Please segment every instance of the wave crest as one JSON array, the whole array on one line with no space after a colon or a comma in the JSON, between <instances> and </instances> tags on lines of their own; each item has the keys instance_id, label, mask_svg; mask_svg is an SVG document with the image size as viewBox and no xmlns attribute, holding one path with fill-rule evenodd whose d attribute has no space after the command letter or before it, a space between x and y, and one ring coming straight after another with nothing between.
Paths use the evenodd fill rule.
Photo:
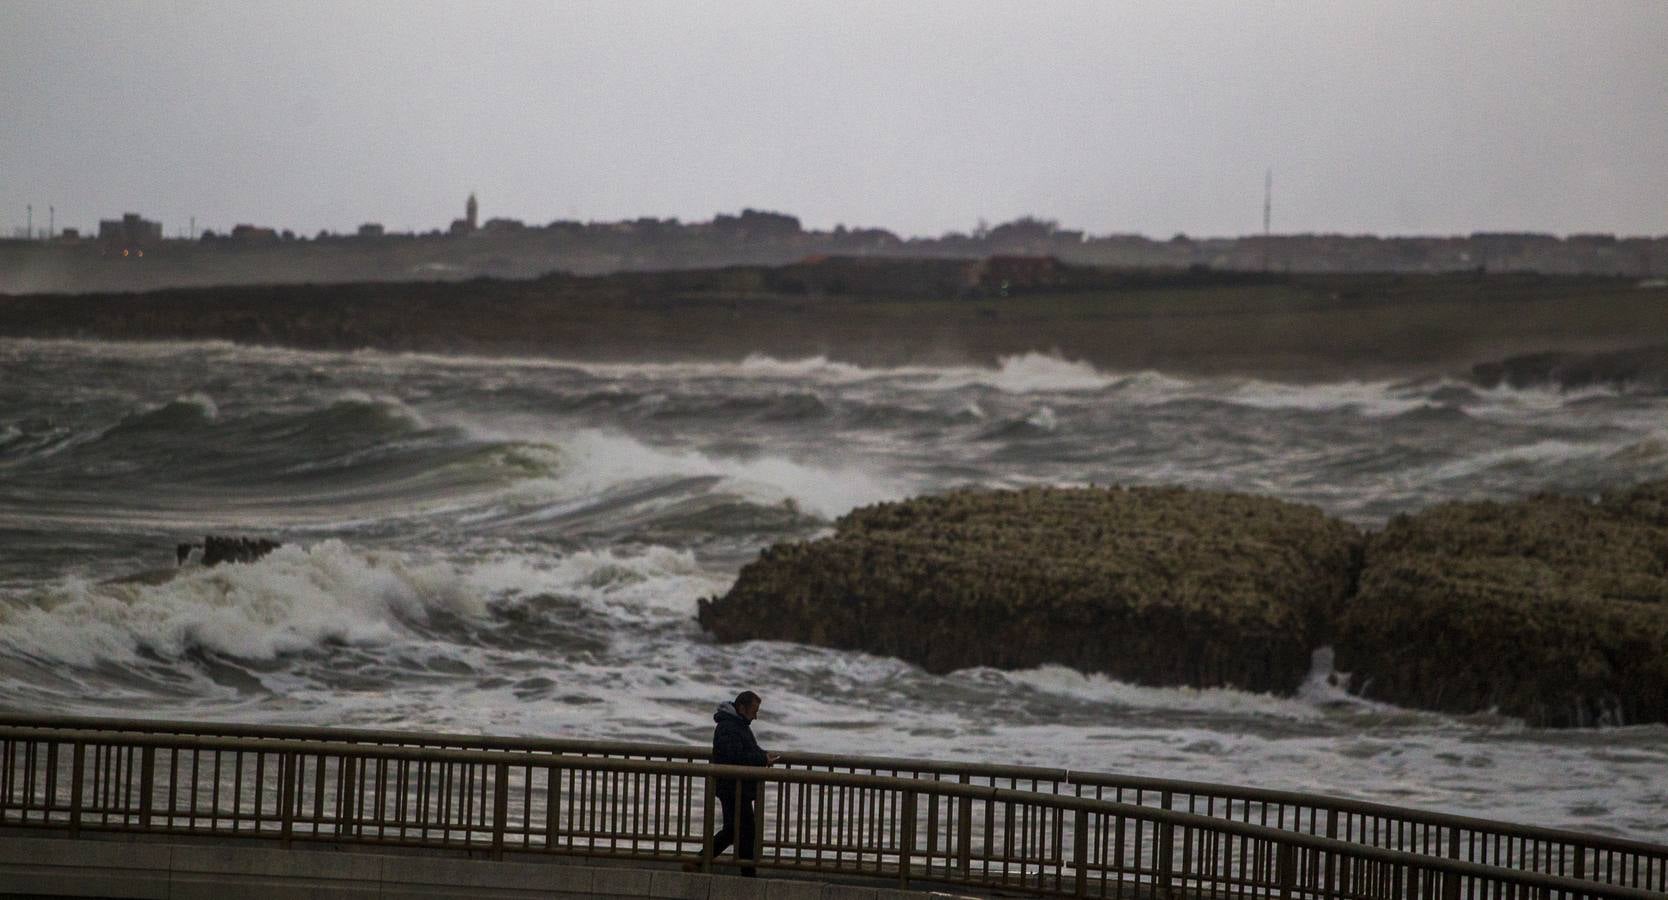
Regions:
<instances>
[{"instance_id":1,"label":"wave crest","mask_svg":"<svg viewBox=\"0 0 1668 900\"><path fill-rule=\"evenodd\" d=\"M106 661L135 661L144 653L176 660L195 648L240 659L267 660L337 641L351 644L386 643L403 630L402 619L421 618L438 609L471 616L485 611L483 602L451 568L442 564L416 564L396 554L357 554L339 540L328 540L310 547L285 546L255 563L188 569L162 584L98 583L79 578L67 578L26 599L23 606L0 607L1 640L22 656L44 657L88 668Z\"/></svg>"}]
</instances>

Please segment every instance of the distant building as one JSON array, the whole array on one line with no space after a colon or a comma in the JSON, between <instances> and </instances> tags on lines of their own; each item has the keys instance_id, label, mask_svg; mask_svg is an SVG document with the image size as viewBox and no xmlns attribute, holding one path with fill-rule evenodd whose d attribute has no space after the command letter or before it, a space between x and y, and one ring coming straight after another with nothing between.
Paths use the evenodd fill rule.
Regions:
<instances>
[{"instance_id":1,"label":"distant building","mask_svg":"<svg viewBox=\"0 0 1668 900\"><path fill-rule=\"evenodd\" d=\"M478 204L476 196L472 192L468 197L466 204L466 213L464 218L452 220L448 229L448 233L453 236L466 236L478 231Z\"/></svg>"},{"instance_id":2,"label":"distant building","mask_svg":"<svg viewBox=\"0 0 1668 900\"><path fill-rule=\"evenodd\" d=\"M525 230L525 223L520 220L509 218L494 218L486 221L481 227L482 231L489 234L498 234L518 232Z\"/></svg>"},{"instance_id":3,"label":"distant building","mask_svg":"<svg viewBox=\"0 0 1668 900\"><path fill-rule=\"evenodd\" d=\"M385 230L383 225L379 223L364 223L357 229L357 235L362 238L378 238L385 236Z\"/></svg>"},{"instance_id":4,"label":"distant building","mask_svg":"<svg viewBox=\"0 0 1668 900\"><path fill-rule=\"evenodd\" d=\"M238 224L233 227L230 237L234 242L250 244L278 243L279 235L275 229L268 227L263 227L246 224Z\"/></svg>"},{"instance_id":5,"label":"distant building","mask_svg":"<svg viewBox=\"0 0 1668 900\"><path fill-rule=\"evenodd\" d=\"M125 247L133 247L162 242L162 223L143 219L139 213L126 213L119 219L99 220L99 240Z\"/></svg>"},{"instance_id":6,"label":"distant building","mask_svg":"<svg viewBox=\"0 0 1668 900\"><path fill-rule=\"evenodd\" d=\"M716 214L712 223L713 230L748 240L794 237L802 233L801 220L791 215L748 208L743 210L739 216Z\"/></svg>"}]
</instances>

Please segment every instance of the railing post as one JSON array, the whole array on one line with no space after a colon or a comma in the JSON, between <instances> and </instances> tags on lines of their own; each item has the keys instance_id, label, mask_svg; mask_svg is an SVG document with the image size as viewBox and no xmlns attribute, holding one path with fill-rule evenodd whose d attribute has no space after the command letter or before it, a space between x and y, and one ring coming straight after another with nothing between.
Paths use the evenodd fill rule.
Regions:
<instances>
[{"instance_id":1,"label":"railing post","mask_svg":"<svg viewBox=\"0 0 1668 900\"><path fill-rule=\"evenodd\" d=\"M1166 821L1159 823L1157 831L1156 894L1161 898L1168 898L1172 896L1173 840L1173 823ZM1164 810L1170 810L1172 806L1172 794L1169 790L1161 793L1161 805Z\"/></svg>"},{"instance_id":2,"label":"railing post","mask_svg":"<svg viewBox=\"0 0 1668 900\"><path fill-rule=\"evenodd\" d=\"M280 834L285 848L291 846L296 798L295 783L297 776L297 755L294 751L284 752L281 758L279 799L280 811Z\"/></svg>"},{"instance_id":3,"label":"railing post","mask_svg":"<svg viewBox=\"0 0 1668 900\"><path fill-rule=\"evenodd\" d=\"M761 780L756 783L755 799L751 802L754 825L753 834L752 863L755 868L763 859L763 842L765 831L764 821L766 782ZM742 803L746 802L744 798L744 782L738 779L737 784L738 795L737 814L737 832L735 838L735 845L739 851L741 835L739 830Z\"/></svg>"},{"instance_id":4,"label":"railing post","mask_svg":"<svg viewBox=\"0 0 1668 900\"><path fill-rule=\"evenodd\" d=\"M69 820L69 834L72 838L77 836L79 832L82 810L84 771L84 742L77 741L73 745L72 774Z\"/></svg>"},{"instance_id":5,"label":"railing post","mask_svg":"<svg viewBox=\"0 0 1668 900\"><path fill-rule=\"evenodd\" d=\"M139 826L142 830L150 828L153 803L154 782L155 750L153 746L145 746L141 752L140 795Z\"/></svg>"},{"instance_id":6,"label":"railing post","mask_svg":"<svg viewBox=\"0 0 1668 900\"><path fill-rule=\"evenodd\" d=\"M911 864L916 838L917 793L913 790L907 790L903 794L901 832L899 855L899 879L901 887L907 888L910 880Z\"/></svg>"},{"instance_id":7,"label":"railing post","mask_svg":"<svg viewBox=\"0 0 1668 900\"><path fill-rule=\"evenodd\" d=\"M959 867L964 878L969 877L971 872L972 830L972 797L963 795L958 798L958 826L959 835L958 858Z\"/></svg>"},{"instance_id":8,"label":"railing post","mask_svg":"<svg viewBox=\"0 0 1668 900\"><path fill-rule=\"evenodd\" d=\"M1276 875L1279 891L1279 896L1284 900L1289 900L1293 895L1296 885L1296 849L1292 844L1282 843L1277 846L1276 853Z\"/></svg>"},{"instance_id":9,"label":"railing post","mask_svg":"<svg viewBox=\"0 0 1668 900\"><path fill-rule=\"evenodd\" d=\"M1458 874L1451 872L1445 872L1442 877L1443 882L1443 900L1458 900L1460 893L1460 879ZM1460 860L1460 829L1454 826L1450 826L1449 834L1450 835L1448 853L1450 859Z\"/></svg>"},{"instance_id":10,"label":"railing post","mask_svg":"<svg viewBox=\"0 0 1668 900\"><path fill-rule=\"evenodd\" d=\"M704 825L703 849L700 862L700 871L704 873L710 873L714 854L713 845L715 813L714 809L716 789L715 779L711 776L705 778L704 807L703 819Z\"/></svg>"},{"instance_id":11,"label":"railing post","mask_svg":"<svg viewBox=\"0 0 1668 900\"><path fill-rule=\"evenodd\" d=\"M1331 896L1336 894L1337 854L1329 851L1325 856L1324 869L1324 891L1326 895ZM1326 837L1330 839L1336 839L1337 833L1337 810L1328 810L1326 820Z\"/></svg>"},{"instance_id":12,"label":"railing post","mask_svg":"<svg viewBox=\"0 0 1668 900\"><path fill-rule=\"evenodd\" d=\"M351 815L354 807L353 790L355 779L354 757L344 754L338 767L338 775L339 783L337 792L338 802L336 813L336 834L341 837L352 833Z\"/></svg>"},{"instance_id":13,"label":"railing post","mask_svg":"<svg viewBox=\"0 0 1668 900\"><path fill-rule=\"evenodd\" d=\"M494 804L492 834L492 859L503 859L507 819L509 767L507 763L499 762L496 766L496 781L494 795Z\"/></svg>"},{"instance_id":14,"label":"railing post","mask_svg":"<svg viewBox=\"0 0 1668 900\"><path fill-rule=\"evenodd\" d=\"M57 778L58 744L57 740L47 740L46 745L46 759L44 769L45 779L44 792L42 800L42 824L50 824L54 808L57 801Z\"/></svg>"},{"instance_id":15,"label":"railing post","mask_svg":"<svg viewBox=\"0 0 1668 900\"><path fill-rule=\"evenodd\" d=\"M1088 848L1089 814L1087 809L1078 809L1075 816L1073 854L1076 873L1075 895L1081 897L1086 895L1088 883Z\"/></svg>"}]
</instances>

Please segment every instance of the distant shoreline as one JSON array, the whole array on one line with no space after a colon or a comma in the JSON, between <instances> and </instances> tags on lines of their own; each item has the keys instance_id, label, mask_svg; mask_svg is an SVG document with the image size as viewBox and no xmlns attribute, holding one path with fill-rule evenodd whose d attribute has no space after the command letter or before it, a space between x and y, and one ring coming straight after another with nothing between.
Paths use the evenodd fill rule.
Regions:
<instances>
[{"instance_id":1,"label":"distant shoreline","mask_svg":"<svg viewBox=\"0 0 1668 900\"><path fill-rule=\"evenodd\" d=\"M100 222L99 235L67 233L40 239L0 240L0 293L78 293L234 285L465 280L475 278L536 278L555 271L592 275L738 266L783 266L818 256L852 256L888 263L914 260L975 261L998 255L1049 256L1082 267L1160 268L1319 273L1469 273L1477 271L1668 278L1668 236L1477 231L1468 235L1261 234L1232 237L1153 237L1127 233L1095 235L1029 216L968 233L904 237L883 228L807 230L796 216L749 208L702 222L642 218L611 222L554 221L544 225L492 218L477 227L460 218L449 232L395 233L369 222L356 234L319 233L315 238L246 224L224 233L166 239L162 223L134 214Z\"/></svg>"},{"instance_id":2,"label":"distant shoreline","mask_svg":"<svg viewBox=\"0 0 1668 900\"><path fill-rule=\"evenodd\" d=\"M1476 363L1539 351L1604 352L1659 342L1668 334L1668 290L1641 288L1637 279L1532 275L1264 275L1248 273L1122 271L1071 267L1049 282L1001 289L954 281L962 275L941 261L903 260L839 270L810 264L592 276L554 275L536 279L172 289L138 294L0 295L0 337L118 340L219 340L302 349L396 351L566 358L585 361L736 360L757 352L785 359L817 356L869 366L916 364L994 364L999 358L1031 352L1054 353L1110 371L1154 370L1194 375L1233 374L1297 381L1405 377L1468 371Z\"/></svg>"}]
</instances>

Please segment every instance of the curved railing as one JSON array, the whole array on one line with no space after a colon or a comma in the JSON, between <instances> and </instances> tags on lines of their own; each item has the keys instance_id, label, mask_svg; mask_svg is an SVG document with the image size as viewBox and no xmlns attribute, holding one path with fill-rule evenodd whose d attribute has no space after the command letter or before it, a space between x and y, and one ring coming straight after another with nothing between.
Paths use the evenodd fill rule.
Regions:
<instances>
[{"instance_id":1,"label":"curved railing","mask_svg":"<svg viewBox=\"0 0 1668 900\"><path fill-rule=\"evenodd\" d=\"M1222 864L1249 889L1261 890L1292 876L1258 870L1282 863L1256 856L1272 847L1392 866L1506 885L1504 873L1561 893L1580 883L1590 895L1668 895L1668 848L1646 843L1294 793L1057 769L792 753L766 776L770 865L863 871L865 860L897 877L1059 892L1066 881L1107 886L1186 876L1204 855L1212 859L1211 890L1229 890ZM620 840L652 848L651 856L689 856L706 832L690 829L693 805L709 796L704 747L276 726L0 715L5 783L0 784L0 825L35 812L43 824L81 827L157 830L178 830L181 793L189 787L185 830L265 834L273 829L273 810L292 810L285 838L341 837L345 821L353 838L448 845L453 834L478 835L489 780L520 799L521 828L502 822L498 848L597 854L596 841L610 840L606 855L618 855ZM382 810L389 803L448 797L438 820L340 814L345 796ZM599 813L599 797L655 821L679 823L643 834ZM843 831L899 827L914 821L907 866L896 841L841 838ZM74 759L81 766L81 797L103 797L102 805L80 806L64 793L75 784ZM111 795L153 798L148 811ZM601 815L608 827L573 827ZM653 789L632 786L632 778L658 781ZM230 793L231 815L218 815L225 795ZM899 805L913 795L914 816ZM352 761L375 760L374 773Z\"/></svg>"}]
</instances>

